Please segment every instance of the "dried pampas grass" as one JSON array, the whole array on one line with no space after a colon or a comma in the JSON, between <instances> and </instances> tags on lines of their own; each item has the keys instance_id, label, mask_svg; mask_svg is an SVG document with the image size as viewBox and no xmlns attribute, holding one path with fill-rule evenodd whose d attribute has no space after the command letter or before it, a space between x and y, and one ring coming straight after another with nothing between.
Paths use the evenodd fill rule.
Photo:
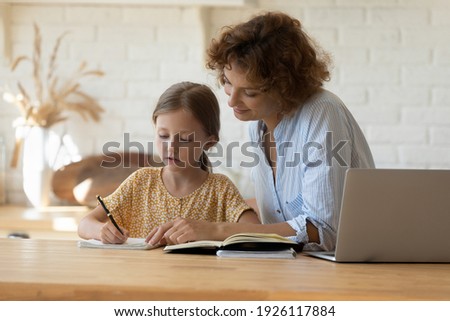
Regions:
<instances>
[{"instance_id":1,"label":"dried pampas grass","mask_svg":"<svg viewBox=\"0 0 450 321\"><path fill-rule=\"evenodd\" d=\"M34 100L19 81L17 85L19 94L14 95L10 94L8 99L18 107L25 124L31 126L39 126L48 128L67 119L66 111L79 113L85 121L89 120L99 121L101 112L104 110L95 99L81 90L80 80L85 77L90 76L100 77L104 75L103 71L99 70L86 70L87 64L83 61L73 75L68 80L61 81L56 74L57 64L57 57L59 48L63 39L68 33L66 32L58 37L51 53L48 66L47 74L44 79L41 52L42 37L38 25L34 23L34 39L33 54L31 58L28 56L20 56L15 59L10 67L13 72L22 62L27 61L31 62L33 67L32 76L34 87Z\"/></svg>"},{"instance_id":2,"label":"dried pampas grass","mask_svg":"<svg viewBox=\"0 0 450 321\"><path fill-rule=\"evenodd\" d=\"M91 76L100 77L104 75L103 71L99 70L87 70L87 63L83 61L70 78L62 80L57 76L57 61L58 53L62 40L68 33L66 32L60 35L57 39L49 58L47 69L43 68L41 47L42 41L40 29L36 23L34 25L34 34L33 53L31 57L23 55L15 58L11 65L11 70L15 71L18 66L25 61L32 63L32 78L34 85L34 92L32 97L20 81L17 83L18 93L14 93L8 90L4 90L3 97L5 101L12 103L18 107L21 115L20 126L37 126L48 128L56 124L67 120L67 112L73 112L77 113L85 120L100 121L100 115L104 110L96 100L85 92L81 90L80 80L85 77ZM11 167L16 167L18 162L23 138L16 138L15 146L11 163Z\"/></svg>"}]
</instances>

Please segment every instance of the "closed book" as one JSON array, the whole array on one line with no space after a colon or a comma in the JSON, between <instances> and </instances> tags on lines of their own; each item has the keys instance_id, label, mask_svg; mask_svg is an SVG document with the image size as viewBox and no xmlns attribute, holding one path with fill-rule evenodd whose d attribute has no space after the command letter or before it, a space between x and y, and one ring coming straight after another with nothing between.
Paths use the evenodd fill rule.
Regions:
<instances>
[{"instance_id":1,"label":"closed book","mask_svg":"<svg viewBox=\"0 0 450 321\"><path fill-rule=\"evenodd\" d=\"M280 250L266 251L262 250L258 251L248 250L218 250L216 253L217 256L227 258L257 258L280 259L295 259L297 252L292 248L288 248L290 249Z\"/></svg>"}]
</instances>

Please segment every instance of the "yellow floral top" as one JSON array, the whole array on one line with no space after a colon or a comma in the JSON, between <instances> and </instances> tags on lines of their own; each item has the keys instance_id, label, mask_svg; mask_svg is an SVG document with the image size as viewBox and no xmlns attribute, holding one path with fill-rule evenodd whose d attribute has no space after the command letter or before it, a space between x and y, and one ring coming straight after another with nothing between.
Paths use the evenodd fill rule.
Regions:
<instances>
[{"instance_id":1,"label":"yellow floral top","mask_svg":"<svg viewBox=\"0 0 450 321\"><path fill-rule=\"evenodd\" d=\"M167 190L162 180L161 174L162 168L145 167L138 170L129 176L114 193L104 198L105 204L111 212L119 225L127 229L130 233L130 237L146 237L153 228L179 217L217 222L221 221L232 222L237 222L241 214L246 210L252 209L245 202L235 185L225 175L210 173L204 183L192 193L183 197L174 197Z\"/></svg>"}]
</instances>

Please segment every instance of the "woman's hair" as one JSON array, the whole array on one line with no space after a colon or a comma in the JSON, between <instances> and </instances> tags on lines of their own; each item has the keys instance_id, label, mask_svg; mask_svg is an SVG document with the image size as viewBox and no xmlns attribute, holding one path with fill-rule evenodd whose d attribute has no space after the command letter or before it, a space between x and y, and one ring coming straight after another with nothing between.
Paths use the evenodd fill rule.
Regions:
<instances>
[{"instance_id":1,"label":"woman's hair","mask_svg":"<svg viewBox=\"0 0 450 321\"><path fill-rule=\"evenodd\" d=\"M264 14L256 16L247 22L232 26L224 27L218 39L213 39L207 52L207 67L218 72L218 80L223 86L224 82L224 68L229 68L231 63L235 63L247 73L247 80L256 85L262 90L274 96L280 103L283 113L289 113L295 109L322 86L323 82L329 80L330 76L328 68L330 61L329 55L322 51L304 31L299 21L281 12L269 12Z\"/></svg>"},{"instance_id":2,"label":"woman's hair","mask_svg":"<svg viewBox=\"0 0 450 321\"><path fill-rule=\"evenodd\" d=\"M212 136L216 139L215 143L219 141L220 122L220 110L218 101L215 95L209 87L205 85L189 82L180 82L169 87L160 97L152 116L153 122L156 124L157 117L162 114L182 109L189 111L201 124L207 136ZM204 150L200 160L201 168L206 171L211 172L211 164Z\"/></svg>"}]
</instances>

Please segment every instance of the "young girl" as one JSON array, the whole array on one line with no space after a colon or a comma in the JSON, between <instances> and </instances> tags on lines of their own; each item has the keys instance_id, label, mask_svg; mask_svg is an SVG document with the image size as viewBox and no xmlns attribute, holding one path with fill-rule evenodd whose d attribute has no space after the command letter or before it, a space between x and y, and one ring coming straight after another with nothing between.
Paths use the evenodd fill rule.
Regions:
<instances>
[{"instance_id":1,"label":"young girl","mask_svg":"<svg viewBox=\"0 0 450 321\"><path fill-rule=\"evenodd\" d=\"M236 222L259 223L256 214L245 202L232 182L224 175L211 173L209 160L205 152L219 141L220 117L219 104L214 94L207 86L188 82L183 82L171 86L161 96L152 117L156 131L155 141L157 150L165 165L164 167L139 169L127 178L114 193L104 198L104 203L116 220L123 234L110 222L103 208L98 206L82 219L78 228L79 236L86 239L97 239L105 243L123 243L130 237L146 238L155 227L178 218L215 222ZM198 235L194 238L202 237Z\"/></svg>"}]
</instances>

